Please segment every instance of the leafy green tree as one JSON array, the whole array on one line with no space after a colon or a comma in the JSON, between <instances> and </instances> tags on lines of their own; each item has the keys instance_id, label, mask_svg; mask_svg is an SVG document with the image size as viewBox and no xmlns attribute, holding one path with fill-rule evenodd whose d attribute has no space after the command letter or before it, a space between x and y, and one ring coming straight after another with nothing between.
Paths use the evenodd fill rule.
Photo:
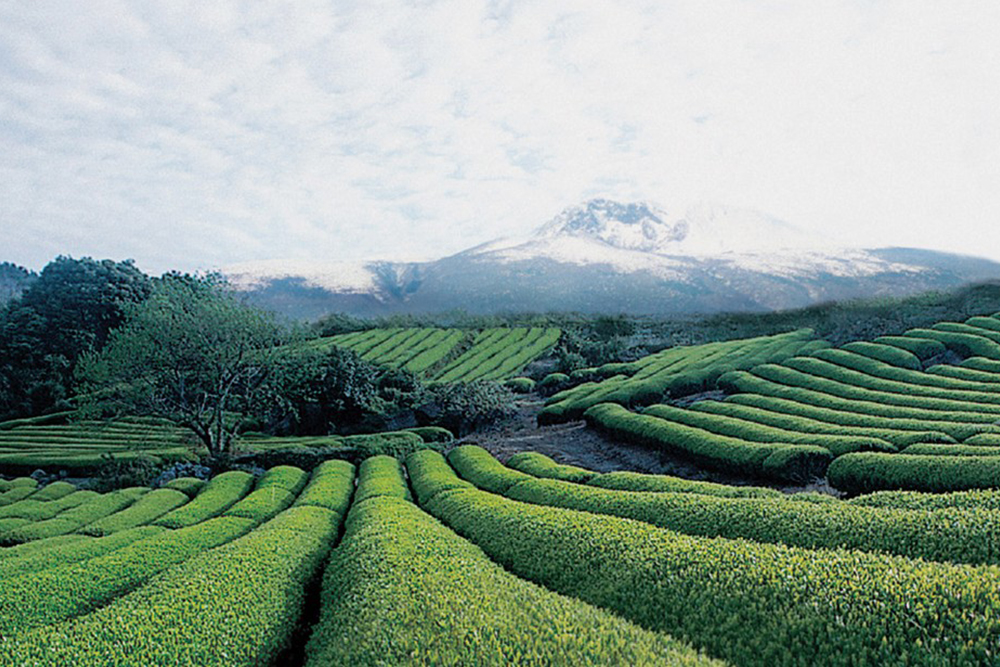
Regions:
<instances>
[{"instance_id":1,"label":"leafy green tree","mask_svg":"<svg viewBox=\"0 0 1000 667\"><path fill-rule=\"evenodd\" d=\"M126 324L110 333L107 345L98 353L87 354L80 362L77 373L82 391L81 408L87 412L114 413L165 417L191 429L213 456L230 454L246 420L266 414L282 401L288 350L279 347L289 341L289 332L268 312L245 305L217 275L200 278L170 273L155 282L150 298L129 309Z\"/></svg>"}]
</instances>

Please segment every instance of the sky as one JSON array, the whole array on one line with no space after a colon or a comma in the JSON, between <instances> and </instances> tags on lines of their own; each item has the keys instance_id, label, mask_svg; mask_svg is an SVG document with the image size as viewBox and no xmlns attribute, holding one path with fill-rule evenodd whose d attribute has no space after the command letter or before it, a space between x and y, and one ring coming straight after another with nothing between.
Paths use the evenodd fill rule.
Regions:
<instances>
[{"instance_id":1,"label":"sky","mask_svg":"<svg viewBox=\"0 0 1000 667\"><path fill-rule=\"evenodd\" d=\"M38 269L58 254L134 259L147 272L212 269L243 261L278 258L320 260L435 258L502 236L527 233L569 206L593 197L652 201L670 212L705 203L755 209L851 245L925 247L1000 258L1000 2L985 1L855 0L570 1L456 0L411 2L368 0L249 2L0 0L0 258Z\"/></svg>"}]
</instances>

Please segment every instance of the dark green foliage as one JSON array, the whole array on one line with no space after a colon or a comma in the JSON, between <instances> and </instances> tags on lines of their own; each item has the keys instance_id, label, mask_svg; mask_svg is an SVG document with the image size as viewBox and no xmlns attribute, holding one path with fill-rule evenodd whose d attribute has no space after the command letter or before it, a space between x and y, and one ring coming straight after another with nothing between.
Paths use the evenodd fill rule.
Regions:
<instances>
[{"instance_id":1,"label":"dark green foliage","mask_svg":"<svg viewBox=\"0 0 1000 667\"><path fill-rule=\"evenodd\" d=\"M75 485L64 481L57 481L42 488L30 496L31 500L44 501L48 501L57 500L74 492L77 490Z\"/></svg>"},{"instance_id":2,"label":"dark green foliage","mask_svg":"<svg viewBox=\"0 0 1000 667\"><path fill-rule=\"evenodd\" d=\"M454 435L448 429L438 426L426 426L422 427L414 427L403 430L417 434L425 443L447 443L454 440Z\"/></svg>"},{"instance_id":3,"label":"dark green foliage","mask_svg":"<svg viewBox=\"0 0 1000 667\"><path fill-rule=\"evenodd\" d=\"M921 362L944 354L947 349L944 344L939 341L909 336L885 336L874 339L874 343L894 347L912 354L917 357ZM844 349L850 349L846 345Z\"/></svg>"},{"instance_id":4,"label":"dark green foliage","mask_svg":"<svg viewBox=\"0 0 1000 667\"><path fill-rule=\"evenodd\" d=\"M1000 631L996 585L997 569L924 562L899 557L842 550L814 551L785 546L715 538L692 537L631 520L517 502L481 491L458 490L437 495L424 505L429 512L482 549L507 570L553 590L608 609L642 625L684 639L718 657L739 665L984 664L994 662L995 638Z\"/></svg>"},{"instance_id":5,"label":"dark green foliage","mask_svg":"<svg viewBox=\"0 0 1000 667\"><path fill-rule=\"evenodd\" d=\"M935 510L948 509L971 510L1000 510L1000 491L988 490L975 490L946 493L930 493L910 491L881 491L855 497L846 502L850 504L869 507L908 510Z\"/></svg>"},{"instance_id":6,"label":"dark green foliage","mask_svg":"<svg viewBox=\"0 0 1000 667\"><path fill-rule=\"evenodd\" d=\"M523 394L532 392L536 387L536 383L533 379L525 377L517 377L508 379L504 383L504 385L516 393Z\"/></svg>"},{"instance_id":7,"label":"dark green foliage","mask_svg":"<svg viewBox=\"0 0 1000 667\"><path fill-rule=\"evenodd\" d=\"M884 362L896 366L913 370L920 370L922 366L920 358L912 352L902 348L876 342L872 343L860 341L846 344L841 349Z\"/></svg>"},{"instance_id":8,"label":"dark green foliage","mask_svg":"<svg viewBox=\"0 0 1000 667\"><path fill-rule=\"evenodd\" d=\"M607 403L590 408L585 414L588 424L631 442L662 449L687 456L709 466L723 470L790 481L805 481L822 476L833 457L828 450L820 447L782 443L750 443L734 438L713 434L703 430L666 421L652 416L635 414L615 404Z\"/></svg>"},{"instance_id":9,"label":"dark green foliage","mask_svg":"<svg viewBox=\"0 0 1000 667\"><path fill-rule=\"evenodd\" d=\"M497 383L488 380L436 385L429 390L422 405L417 410L421 423L431 423L444 427L456 435L461 436L480 428L503 421L514 414L514 394L508 389Z\"/></svg>"},{"instance_id":10,"label":"dark green foliage","mask_svg":"<svg viewBox=\"0 0 1000 667\"><path fill-rule=\"evenodd\" d=\"M17 552L23 548L36 546L41 547L30 552L14 553L8 557L0 559L0 579L5 580L98 557L143 539L162 533L168 529L160 527L143 526L100 538L86 537L79 535L66 535L23 544L6 550L8 552Z\"/></svg>"},{"instance_id":11,"label":"dark green foliage","mask_svg":"<svg viewBox=\"0 0 1000 667\"><path fill-rule=\"evenodd\" d=\"M384 455L397 457L405 456L414 451L427 448L438 448L444 443L440 441L426 441L417 433L410 431L402 431L398 432L378 433L343 437L339 442L341 446L356 453L359 458Z\"/></svg>"},{"instance_id":12,"label":"dark green foliage","mask_svg":"<svg viewBox=\"0 0 1000 667\"><path fill-rule=\"evenodd\" d=\"M856 453L838 457L830 467L827 474L830 484L848 493L864 493L881 490L905 490L941 492L1000 487L1000 457L937 456L900 454Z\"/></svg>"},{"instance_id":13,"label":"dark green foliage","mask_svg":"<svg viewBox=\"0 0 1000 667\"><path fill-rule=\"evenodd\" d=\"M494 665L668 665L711 664L692 650L667 637L641 629L610 614L516 578L494 563L481 551L408 502L394 497L379 497L352 508L343 542L333 553L324 578L321 616L307 647L307 665ZM358 494L365 493L363 481Z\"/></svg>"},{"instance_id":14,"label":"dark green foliage","mask_svg":"<svg viewBox=\"0 0 1000 667\"><path fill-rule=\"evenodd\" d=\"M101 349L107 340L110 331L123 322L128 305L143 301L150 292L150 280L130 262L96 261L90 258L74 259L61 256L51 262L20 296L6 304L0 311L0 419L33 415L59 408L65 409L72 394L73 374L78 360L84 353Z\"/></svg>"},{"instance_id":15,"label":"dark green foliage","mask_svg":"<svg viewBox=\"0 0 1000 667\"><path fill-rule=\"evenodd\" d=\"M506 464L511 468L538 477L549 478L581 483L585 483L599 474L573 465L560 464L549 457L536 452L518 452L511 457Z\"/></svg>"}]
</instances>

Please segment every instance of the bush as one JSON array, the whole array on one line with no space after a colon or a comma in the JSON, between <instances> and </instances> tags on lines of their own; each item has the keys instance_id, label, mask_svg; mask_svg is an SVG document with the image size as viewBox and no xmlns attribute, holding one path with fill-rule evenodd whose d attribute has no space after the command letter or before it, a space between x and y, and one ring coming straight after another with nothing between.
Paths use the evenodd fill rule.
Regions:
<instances>
[{"instance_id":1,"label":"bush","mask_svg":"<svg viewBox=\"0 0 1000 667\"><path fill-rule=\"evenodd\" d=\"M549 457L536 452L520 452L515 454L508 460L507 465L511 468L537 477L558 479L572 482L585 483L595 477L598 473L572 465L560 464Z\"/></svg>"},{"instance_id":2,"label":"bush","mask_svg":"<svg viewBox=\"0 0 1000 667\"><path fill-rule=\"evenodd\" d=\"M652 416L635 414L615 404L601 404L588 410L584 415L590 425L631 442L663 449L672 453L681 454L718 469L788 481L802 482L822 476L833 457L827 449L812 446L775 443L750 443L734 438L712 434L706 431L666 421Z\"/></svg>"},{"instance_id":3,"label":"bush","mask_svg":"<svg viewBox=\"0 0 1000 667\"><path fill-rule=\"evenodd\" d=\"M153 522L157 525L175 529L190 526L220 515L244 497L253 486L254 480L253 475L240 471L229 471L216 476L207 483L193 500L184 506L174 510Z\"/></svg>"},{"instance_id":4,"label":"bush","mask_svg":"<svg viewBox=\"0 0 1000 667\"><path fill-rule=\"evenodd\" d=\"M748 486L733 486L709 482L692 480L666 475L645 474L627 471L616 471L596 476L589 481L588 485L602 488L641 492L665 492L702 494L723 497L746 498L775 498L784 496L780 491L764 487Z\"/></svg>"},{"instance_id":5,"label":"bush","mask_svg":"<svg viewBox=\"0 0 1000 667\"><path fill-rule=\"evenodd\" d=\"M1000 491L986 490L974 490L948 493L929 493L910 491L881 491L855 497L848 501L849 504L869 507L908 510L931 510L950 509L973 510L1000 510Z\"/></svg>"},{"instance_id":6,"label":"bush","mask_svg":"<svg viewBox=\"0 0 1000 667\"><path fill-rule=\"evenodd\" d=\"M883 490L905 490L941 492L1000 487L1000 457L963 457L868 453L855 453L838 457L828 470L828 480L834 487L852 494Z\"/></svg>"},{"instance_id":7,"label":"bush","mask_svg":"<svg viewBox=\"0 0 1000 667\"><path fill-rule=\"evenodd\" d=\"M505 381L504 385L516 393L523 394L532 392L535 388L536 383L533 379L525 377L515 377Z\"/></svg>"},{"instance_id":8,"label":"bush","mask_svg":"<svg viewBox=\"0 0 1000 667\"><path fill-rule=\"evenodd\" d=\"M989 664L995 658L995 638L1000 632L995 570L988 568L932 563L892 556L842 550L817 551L737 540L693 537L630 520L558 508L535 506L475 490L459 490L437 494L424 508L461 535L474 542L506 570L553 590L613 611L645 627L683 637L714 655L738 665L815 664Z\"/></svg>"},{"instance_id":9,"label":"bush","mask_svg":"<svg viewBox=\"0 0 1000 667\"><path fill-rule=\"evenodd\" d=\"M52 537L76 531L89 524L126 508L150 490L144 487L135 487L100 495L71 509L65 511L50 519L29 524L0 535L0 543L10 544Z\"/></svg>"},{"instance_id":10,"label":"bush","mask_svg":"<svg viewBox=\"0 0 1000 667\"><path fill-rule=\"evenodd\" d=\"M99 536L109 535L118 532L150 523L168 512L188 502L189 497L181 491L162 488L151 491L140 498L129 507L84 526L79 532L90 535Z\"/></svg>"},{"instance_id":11,"label":"bush","mask_svg":"<svg viewBox=\"0 0 1000 667\"><path fill-rule=\"evenodd\" d=\"M663 635L643 630L613 615L514 577L478 549L414 506L398 498L382 496L352 508L343 542L333 553L324 577L321 617L307 646L307 666L333 665L420 664L451 665L568 664L577 665L688 665L712 663L691 649ZM366 493L362 482L358 494Z\"/></svg>"},{"instance_id":12,"label":"bush","mask_svg":"<svg viewBox=\"0 0 1000 667\"><path fill-rule=\"evenodd\" d=\"M446 428L457 436L461 436L475 430L501 422L514 414L514 394L508 389L497 383L488 381L475 381L473 382L436 385L429 390L427 400L417 411L422 423L432 423Z\"/></svg>"},{"instance_id":13,"label":"bush","mask_svg":"<svg viewBox=\"0 0 1000 667\"><path fill-rule=\"evenodd\" d=\"M399 460L385 455L367 459L361 464L359 475L359 486L354 499L354 503L359 503L372 497L388 496L408 500L412 500Z\"/></svg>"},{"instance_id":14,"label":"bush","mask_svg":"<svg viewBox=\"0 0 1000 667\"><path fill-rule=\"evenodd\" d=\"M296 500L292 506L316 506L331 510L342 518L346 516L354 489L355 466L344 460L331 460L323 463L313 471L310 482Z\"/></svg>"},{"instance_id":15,"label":"bush","mask_svg":"<svg viewBox=\"0 0 1000 667\"><path fill-rule=\"evenodd\" d=\"M470 482L459 479L443 455L438 452L425 450L410 455L406 460L406 466L414 492L422 499L428 499L442 492L458 489L470 489L475 488Z\"/></svg>"},{"instance_id":16,"label":"bush","mask_svg":"<svg viewBox=\"0 0 1000 667\"><path fill-rule=\"evenodd\" d=\"M495 459L489 452L480 447L472 445L464 445L451 451L448 456L448 461L463 479L467 480L476 486L497 493L503 493L512 486L520 482L534 479L531 475L508 468Z\"/></svg>"},{"instance_id":17,"label":"bush","mask_svg":"<svg viewBox=\"0 0 1000 667\"><path fill-rule=\"evenodd\" d=\"M454 435L447 429L437 426L424 426L405 429L403 431L414 433L420 437L426 443L448 443L454 440Z\"/></svg>"},{"instance_id":18,"label":"bush","mask_svg":"<svg viewBox=\"0 0 1000 667\"><path fill-rule=\"evenodd\" d=\"M193 477L180 477L172 480L163 485L163 488L174 489L182 492L191 497L196 496L205 484L205 480L200 479Z\"/></svg>"}]
</instances>

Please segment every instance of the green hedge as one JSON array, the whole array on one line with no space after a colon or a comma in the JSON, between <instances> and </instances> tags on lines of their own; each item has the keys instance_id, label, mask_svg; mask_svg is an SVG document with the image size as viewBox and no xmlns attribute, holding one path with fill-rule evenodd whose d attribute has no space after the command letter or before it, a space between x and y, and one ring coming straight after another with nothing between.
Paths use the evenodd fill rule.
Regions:
<instances>
[{"instance_id":1,"label":"green hedge","mask_svg":"<svg viewBox=\"0 0 1000 667\"><path fill-rule=\"evenodd\" d=\"M50 501L57 500L74 492L77 490L76 486L70 483L63 481L58 481L47 485L40 489L30 496L31 499L41 501Z\"/></svg>"},{"instance_id":2,"label":"green hedge","mask_svg":"<svg viewBox=\"0 0 1000 667\"><path fill-rule=\"evenodd\" d=\"M816 551L747 541L688 536L631 520L516 502L482 491L458 490L436 496L425 505L428 511L478 546L507 570L553 590L608 609L653 630L667 632L705 649L712 655L740 665L989 664L996 661L996 638L1000 633L997 569L926 562L894 556L841 550Z\"/></svg>"},{"instance_id":3,"label":"green hedge","mask_svg":"<svg viewBox=\"0 0 1000 667\"><path fill-rule=\"evenodd\" d=\"M709 660L666 636L644 630L613 615L579 601L553 593L505 572L480 550L407 501L394 497L379 497L352 508L343 542L333 553L324 577L321 615L307 647L306 665L498 665L681 665L710 664Z\"/></svg>"},{"instance_id":4,"label":"green hedge","mask_svg":"<svg viewBox=\"0 0 1000 667\"><path fill-rule=\"evenodd\" d=\"M380 456L367 459L361 464L359 472L359 485L353 502L358 503L372 497L389 496L410 500L411 496L406 482L401 464L397 459L387 456Z\"/></svg>"},{"instance_id":5,"label":"green hedge","mask_svg":"<svg viewBox=\"0 0 1000 667\"><path fill-rule=\"evenodd\" d=\"M958 456L1000 456L1000 446L987 446L972 444L943 445L941 444L915 444L906 448L903 453L910 455Z\"/></svg>"},{"instance_id":6,"label":"green hedge","mask_svg":"<svg viewBox=\"0 0 1000 667\"><path fill-rule=\"evenodd\" d=\"M691 480L673 476L652 474L646 474L628 471L616 471L596 476L588 482L590 486L628 491L649 492L669 492L702 494L721 497L750 498L782 497L784 494L777 490L759 486L733 486L703 481Z\"/></svg>"},{"instance_id":7,"label":"green hedge","mask_svg":"<svg viewBox=\"0 0 1000 667\"><path fill-rule=\"evenodd\" d=\"M772 398L747 394L733 397L723 402L710 400L699 401L691 406L690 410L728 416L747 421L805 434L839 435L874 438L888 442L900 448L913 444L932 442L955 443L956 439L942 432L907 430L866 426L852 426L837 424L783 411L784 409L812 409L813 415L833 419L841 418L838 413ZM919 422L912 426L922 426ZM754 407L758 403L763 407Z\"/></svg>"},{"instance_id":8,"label":"green hedge","mask_svg":"<svg viewBox=\"0 0 1000 667\"><path fill-rule=\"evenodd\" d=\"M460 488L470 489L475 487L470 482L459 479L443 455L438 452L425 450L410 455L406 460L406 467L414 493L421 498L429 498L442 492Z\"/></svg>"},{"instance_id":9,"label":"green hedge","mask_svg":"<svg viewBox=\"0 0 1000 667\"><path fill-rule=\"evenodd\" d=\"M192 477L184 477L172 480L164 484L163 488L178 490L193 498L201 491L206 482L204 480Z\"/></svg>"},{"instance_id":10,"label":"green hedge","mask_svg":"<svg viewBox=\"0 0 1000 667\"><path fill-rule=\"evenodd\" d=\"M346 516L354 489L355 466L344 460L329 460L321 464L313 470L310 482L294 502L292 506L314 506L326 508L334 512L342 518Z\"/></svg>"},{"instance_id":11,"label":"green hedge","mask_svg":"<svg viewBox=\"0 0 1000 667\"><path fill-rule=\"evenodd\" d=\"M688 410L667 405L654 405L645 409L643 413L668 421L705 430L715 434L731 437L746 441L766 443L783 443L801 445L811 445L828 449L834 456L854 451L897 451L897 447L882 439L861 436L824 433L811 433L807 434L765 425L737 418L701 411Z\"/></svg>"},{"instance_id":12,"label":"green hedge","mask_svg":"<svg viewBox=\"0 0 1000 667\"><path fill-rule=\"evenodd\" d=\"M874 344L881 344L903 350L914 355L922 362L945 353L947 349L944 344L937 340L925 339L914 336L882 336L874 339Z\"/></svg>"},{"instance_id":13,"label":"green hedge","mask_svg":"<svg viewBox=\"0 0 1000 667\"><path fill-rule=\"evenodd\" d=\"M931 493L911 491L880 491L855 497L846 502L850 504L869 507L910 510L933 510L950 509L973 510L1000 510L1000 491L988 490L974 490L945 493Z\"/></svg>"},{"instance_id":14,"label":"green hedge","mask_svg":"<svg viewBox=\"0 0 1000 667\"><path fill-rule=\"evenodd\" d=\"M89 490L85 490L72 493L57 500L47 501L41 501L31 498L0 507L0 518L24 518L33 521L40 521L52 518L64 511L78 506L99 496L97 492Z\"/></svg>"},{"instance_id":15,"label":"green hedge","mask_svg":"<svg viewBox=\"0 0 1000 667\"><path fill-rule=\"evenodd\" d=\"M588 424L625 440L688 456L714 468L786 481L802 482L822 476L833 457L827 449L812 446L775 443L753 443L666 421L652 416L635 414L615 404L602 404L589 409L585 414Z\"/></svg>"},{"instance_id":16,"label":"green hedge","mask_svg":"<svg viewBox=\"0 0 1000 667\"><path fill-rule=\"evenodd\" d=\"M1000 457L963 457L868 453L856 453L838 457L828 470L828 480L835 487L849 493L863 493L880 490L907 490L941 492L1000 487Z\"/></svg>"},{"instance_id":17,"label":"green hedge","mask_svg":"<svg viewBox=\"0 0 1000 667\"><path fill-rule=\"evenodd\" d=\"M404 431L413 433L417 435L426 443L448 443L454 440L454 436L451 431L443 427L437 426L423 426L404 429Z\"/></svg>"},{"instance_id":18,"label":"green hedge","mask_svg":"<svg viewBox=\"0 0 1000 667\"><path fill-rule=\"evenodd\" d=\"M532 392L536 386L535 380L527 377L515 377L505 381L505 386L515 392L524 394Z\"/></svg>"},{"instance_id":19,"label":"green hedge","mask_svg":"<svg viewBox=\"0 0 1000 667\"><path fill-rule=\"evenodd\" d=\"M558 479L571 482L584 483L595 477L599 473L576 466L558 463L546 455L536 452L519 452L510 457L506 465L515 470L537 477Z\"/></svg>"},{"instance_id":20,"label":"green hedge","mask_svg":"<svg viewBox=\"0 0 1000 667\"><path fill-rule=\"evenodd\" d=\"M486 449L473 445L465 445L452 450L448 456L448 461L463 479L467 480L476 486L497 493L503 493L513 485L533 478L531 475L506 467L494 458Z\"/></svg>"},{"instance_id":21,"label":"green hedge","mask_svg":"<svg viewBox=\"0 0 1000 667\"><path fill-rule=\"evenodd\" d=\"M127 508L102 518L83 527L78 532L85 534L99 536L108 535L132 528L148 524L170 511L182 506L189 501L189 497L181 491L170 489L162 488L153 490L144 495Z\"/></svg>"},{"instance_id":22,"label":"green hedge","mask_svg":"<svg viewBox=\"0 0 1000 667\"><path fill-rule=\"evenodd\" d=\"M841 349L898 367L918 371L922 369L922 364L919 357L912 352L895 346L874 342L857 341L843 345ZM818 352L814 356L821 356Z\"/></svg>"},{"instance_id":23,"label":"green hedge","mask_svg":"<svg viewBox=\"0 0 1000 667\"><path fill-rule=\"evenodd\" d=\"M385 455L398 457L405 456L414 451L426 448L440 448L440 442L427 442L417 433L406 431L380 433L346 436L340 439L340 444L345 447L354 450L360 459L372 456Z\"/></svg>"},{"instance_id":24,"label":"green hedge","mask_svg":"<svg viewBox=\"0 0 1000 667\"><path fill-rule=\"evenodd\" d=\"M748 539L756 542L777 543L806 548L841 548L889 553L912 558L974 564L1000 564L1000 513L987 513L890 511L847 505L828 496L830 502L800 502L781 498L767 499L725 498L686 493L655 493L609 490L555 480L536 479L510 487L505 495L513 500L634 519L690 535Z\"/></svg>"},{"instance_id":25,"label":"green hedge","mask_svg":"<svg viewBox=\"0 0 1000 667\"><path fill-rule=\"evenodd\" d=\"M7 544L43 539L76 531L89 524L127 508L150 490L146 487L133 487L101 495L65 511L50 519L36 522L11 530L4 534L0 534L0 543Z\"/></svg>"},{"instance_id":26,"label":"green hedge","mask_svg":"<svg viewBox=\"0 0 1000 667\"><path fill-rule=\"evenodd\" d=\"M229 471L212 478L188 504L172 511L152 523L156 525L172 528L180 528L193 525L219 515L245 497L255 482L252 474L240 471Z\"/></svg>"},{"instance_id":27,"label":"green hedge","mask_svg":"<svg viewBox=\"0 0 1000 667\"><path fill-rule=\"evenodd\" d=\"M69 535L28 543L6 550L11 551L48 542L48 547L27 552L16 553L4 558L0 558L0 580L6 580L25 575L98 557L143 539L165 532L167 529L161 527L143 526L100 538L85 537L80 535ZM70 537L77 538L71 541L65 541Z\"/></svg>"},{"instance_id":28,"label":"green hedge","mask_svg":"<svg viewBox=\"0 0 1000 667\"><path fill-rule=\"evenodd\" d=\"M918 371L902 368L842 350L826 350L817 354L815 358L855 371L886 380L891 380L903 383L908 386L918 385L920 391L926 395L948 396L950 391L967 392L978 392L993 398L987 400L994 400L1000 393L999 377L983 374L993 380L984 382L976 379L951 377L937 373ZM931 368L950 368L971 373L976 372L958 367L937 365ZM869 378L860 377L871 383ZM940 390L933 393L931 389Z\"/></svg>"},{"instance_id":29,"label":"green hedge","mask_svg":"<svg viewBox=\"0 0 1000 667\"><path fill-rule=\"evenodd\" d=\"M904 336L938 341L950 349L963 356L980 356L1000 361L1000 344L979 335L949 331L926 329L914 329L904 333Z\"/></svg>"},{"instance_id":30,"label":"green hedge","mask_svg":"<svg viewBox=\"0 0 1000 667\"><path fill-rule=\"evenodd\" d=\"M246 519L216 518L198 525L173 531L165 531L131 543L101 556L59 567L38 571L5 581L0 591L0 634L8 636L14 633L20 635L29 629L54 623L86 613L138 588L156 574L184 561L196 554L228 542L249 530L253 524Z\"/></svg>"},{"instance_id":31,"label":"green hedge","mask_svg":"<svg viewBox=\"0 0 1000 667\"><path fill-rule=\"evenodd\" d=\"M17 635L16 639L0 645L0 663L95 667L113 664L174 665L271 665L288 644L301 618L308 583L315 577L337 535L337 514L318 507L298 507L287 511L256 530L224 546L207 551L174 568L132 595L126 596L91 614Z\"/></svg>"}]
</instances>

